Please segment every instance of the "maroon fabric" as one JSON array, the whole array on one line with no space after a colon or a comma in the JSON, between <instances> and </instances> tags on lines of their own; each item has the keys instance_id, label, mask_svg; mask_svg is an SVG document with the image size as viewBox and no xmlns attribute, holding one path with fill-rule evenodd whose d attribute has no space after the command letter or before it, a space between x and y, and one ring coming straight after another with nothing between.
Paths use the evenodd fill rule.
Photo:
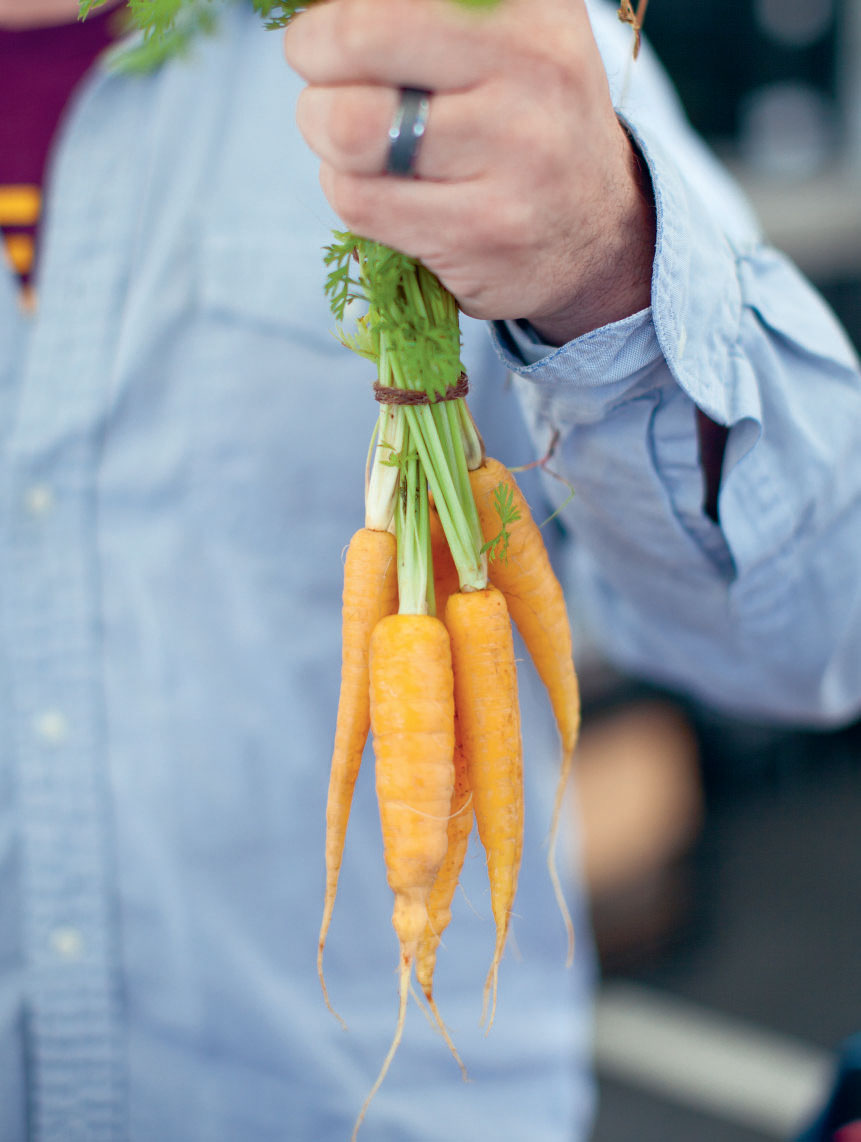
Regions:
<instances>
[{"instance_id":1,"label":"maroon fabric","mask_svg":"<svg viewBox=\"0 0 861 1142\"><path fill-rule=\"evenodd\" d=\"M861 1142L861 1119L846 1125L837 1131L834 1136L834 1142Z\"/></svg>"},{"instance_id":2,"label":"maroon fabric","mask_svg":"<svg viewBox=\"0 0 861 1142\"><path fill-rule=\"evenodd\" d=\"M697 409L697 426L699 441L701 463L705 477L704 510L713 520L718 521L718 497L720 486L724 453L728 436L728 429L711 421L701 410Z\"/></svg>"},{"instance_id":3,"label":"maroon fabric","mask_svg":"<svg viewBox=\"0 0 861 1142\"><path fill-rule=\"evenodd\" d=\"M114 5L91 12L86 20L51 26L13 30L0 28L0 186L24 184L42 187L51 143L65 107L74 89L100 53L116 39L120 14ZM6 232L34 233L36 227L6 227Z\"/></svg>"}]
</instances>

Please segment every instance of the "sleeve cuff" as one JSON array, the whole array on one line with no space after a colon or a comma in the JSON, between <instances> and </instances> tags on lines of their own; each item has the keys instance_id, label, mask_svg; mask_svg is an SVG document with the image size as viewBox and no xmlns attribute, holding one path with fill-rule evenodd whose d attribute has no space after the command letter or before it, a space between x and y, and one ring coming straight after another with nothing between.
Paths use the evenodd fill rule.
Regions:
<instances>
[{"instance_id":1,"label":"sleeve cuff","mask_svg":"<svg viewBox=\"0 0 861 1142\"><path fill-rule=\"evenodd\" d=\"M560 347L550 346L543 342L527 321L493 323L491 333L495 347L508 369L539 381L544 380L577 381L582 384L598 384L621 380L660 355L660 348L652 325L650 309L645 309L629 317L584 334Z\"/></svg>"}]
</instances>

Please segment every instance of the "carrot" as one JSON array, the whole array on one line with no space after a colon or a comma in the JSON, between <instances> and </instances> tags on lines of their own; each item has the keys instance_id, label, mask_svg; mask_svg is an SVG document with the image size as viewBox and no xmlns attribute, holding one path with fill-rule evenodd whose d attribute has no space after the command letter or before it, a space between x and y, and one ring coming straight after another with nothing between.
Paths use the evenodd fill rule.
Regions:
<instances>
[{"instance_id":1,"label":"carrot","mask_svg":"<svg viewBox=\"0 0 861 1142\"><path fill-rule=\"evenodd\" d=\"M395 898L392 921L399 943L399 1010L394 1038L378 1076L361 1109L353 1131L354 1139L369 1105L384 1078L402 1037L412 970L418 947L427 925L429 895L446 853L448 820L454 781L454 708L450 640L443 622L430 615L401 613L380 619L372 634L370 650L370 707L376 765L376 784L382 830L387 879Z\"/></svg>"},{"instance_id":2,"label":"carrot","mask_svg":"<svg viewBox=\"0 0 861 1142\"><path fill-rule=\"evenodd\" d=\"M429 517L436 614L440 617L444 616L446 603L450 595L459 589L459 576L446 539L439 516L435 508L431 507Z\"/></svg>"},{"instance_id":3,"label":"carrot","mask_svg":"<svg viewBox=\"0 0 861 1142\"><path fill-rule=\"evenodd\" d=\"M484 988L483 1018L488 1016L488 999L492 997L487 1026L492 1024L495 1012L499 964L507 937L521 860L523 821L522 753L516 671L510 621L503 594L492 586L483 590L452 594L446 607L445 622L451 639L456 708L479 836L485 849L496 934L495 950Z\"/></svg>"},{"instance_id":4,"label":"carrot","mask_svg":"<svg viewBox=\"0 0 861 1142\"><path fill-rule=\"evenodd\" d=\"M548 693L561 740L562 760L553 809L549 841L548 868L568 937L568 964L572 963L574 938L573 927L556 866L556 847L563 799L569 779L580 726L579 687L572 656L572 639L563 591L551 565L541 534L511 473L497 460L487 457L485 464L469 474L485 540L489 542L499 535L498 489L502 486L513 507L507 525L507 549L505 556L489 561L489 578L504 595L509 610Z\"/></svg>"},{"instance_id":5,"label":"carrot","mask_svg":"<svg viewBox=\"0 0 861 1142\"><path fill-rule=\"evenodd\" d=\"M327 1006L332 1010L323 973L323 953L334 905L353 793L370 724L369 695L369 647L371 634L379 619L397 610L396 541L390 532L363 527L351 539L345 562L342 604L342 658L341 683L327 801L325 858L326 878L324 909L318 944L317 968Z\"/></svg>"},{"instance_id":6,"label":"carrot","mask_svg":"<svg viewBox=\"0 0 861 1142\"><path fill-rule=\"evenodd\" d=\"M428 921L419 946L416 959L416 977L441 1032L466 1078L466 1070L444 1024L433 995L433 981L438 947L443 933L451 921L451 905L466 855L474 816L466 759L461 738L458 715L455 710L454 784L447 827L447 847L445 857L433 885L428 903Z\"/></svg>"}]
</instances>

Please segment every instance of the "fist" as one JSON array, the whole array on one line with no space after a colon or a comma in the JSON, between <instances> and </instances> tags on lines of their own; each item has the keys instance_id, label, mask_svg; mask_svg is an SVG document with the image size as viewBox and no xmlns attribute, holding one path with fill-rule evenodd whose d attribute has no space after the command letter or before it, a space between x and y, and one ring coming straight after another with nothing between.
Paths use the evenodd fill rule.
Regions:
<instances>
[{"instance_id":1,"label":"fist","mask_svg":"<svg viewBox=\"0 0 861 1142\"><path fill-rule=\"evenodd\" d=\"M559 343L648 306L654 239L654 222L648 180L611 103L605 72L582 0L498 0L493 6L471 7L454 0L320 0L292 22L283 40L287 61L306 82L297 107L298 128L321 161L320 179L330 204L349 229L421 259L454 294L465 313L484 319L527 318L550 343ZM390 130L404 86L430 90L429 116L410 179L386 174Z\"/></svg>"}]
</instances>

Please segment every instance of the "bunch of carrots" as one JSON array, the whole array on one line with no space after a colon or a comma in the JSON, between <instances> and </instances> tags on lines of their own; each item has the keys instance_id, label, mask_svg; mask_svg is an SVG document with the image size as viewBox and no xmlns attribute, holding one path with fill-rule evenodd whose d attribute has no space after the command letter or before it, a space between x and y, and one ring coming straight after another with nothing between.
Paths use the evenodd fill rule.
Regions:
<instances>
[{"instance_id":1,"label":"bunch of carrots","mask_svg":"<svg viewBox=\"0 0 861 1142\"><path fill-rule=\"evenodd\" d=\"M485 851L496 940L484 987L483 1018L489 1027L495 1015L498 970L507 937L521 860L523 825L522 743L511 619L516 624L549 695L561 737L563 758L550 829L549 871L567 929L569 963L573 953L573 930L555 864L556 834L579 727L579 698L565 601L537 527L511 473L486 453L466 404L456 302L435 277L417 261L346 232L329 247L327 289L336 319L342 322L349 302L360 297L368 307L353 332L340 332L349 348L376 362L380 408L366 472L365 523L351 539L345 560L341 686L327 806L325 903L318 948L318 971L328 1005L322 958L335 900L352 796L368 734L372 733L387 879L394 895L393 925L399 942L399 1008L394 1040L355 1127L383 1079L401 1039L413 969L436 1022L459 1061L432 994L435 961L465 857L474 818Z\"/></svg>"},{"instance_id":2,"label":"bunch of carrots","mask_svg":"<svg viewBox=\"0 0 861 1142\"><path fill-rule=\"evenodd\" d=\"M335 318L343 325L349 301L361 297L368 311L342 338L349 347L376 363L379 410L366 473L365 522L349 543L344 570L342 672L326 813L326 886L317 962L326 1003L331 1007L323 973L324 948L333 911L353 792L367 738L372 733L387 879L394 895L393 924L399 945L399 1005L394 1039L355 1124L354 1137L400 1043L413 971L440 1029L460 1062L433 998L433 976L440 939L447 926L474 819L486 856L496 938L484 988L483 1017L489 1027L494 1018L499 964L505 947L521 861L523 821L522 747L511 619L515 623L548 693L559 732L562 759L550 826L548 869L567 930L569 963L573 955L573 931L556 868L556 838L579 728L579 698L565 601L537 527L511 473L486 453L467 406L456 301L421 263L351 233L338 233L327 252L327 292ZM116 66L145 71L185 49L193 36L214 26L212 0L127 0L130 20L143 34ZM269 27L283 27L304 5L303 0L250 0ZM647 0L620 0L620 19L632 26L636 56ZM80 0L81 17L106 0Z\"/></svg>"}]
</instances>

